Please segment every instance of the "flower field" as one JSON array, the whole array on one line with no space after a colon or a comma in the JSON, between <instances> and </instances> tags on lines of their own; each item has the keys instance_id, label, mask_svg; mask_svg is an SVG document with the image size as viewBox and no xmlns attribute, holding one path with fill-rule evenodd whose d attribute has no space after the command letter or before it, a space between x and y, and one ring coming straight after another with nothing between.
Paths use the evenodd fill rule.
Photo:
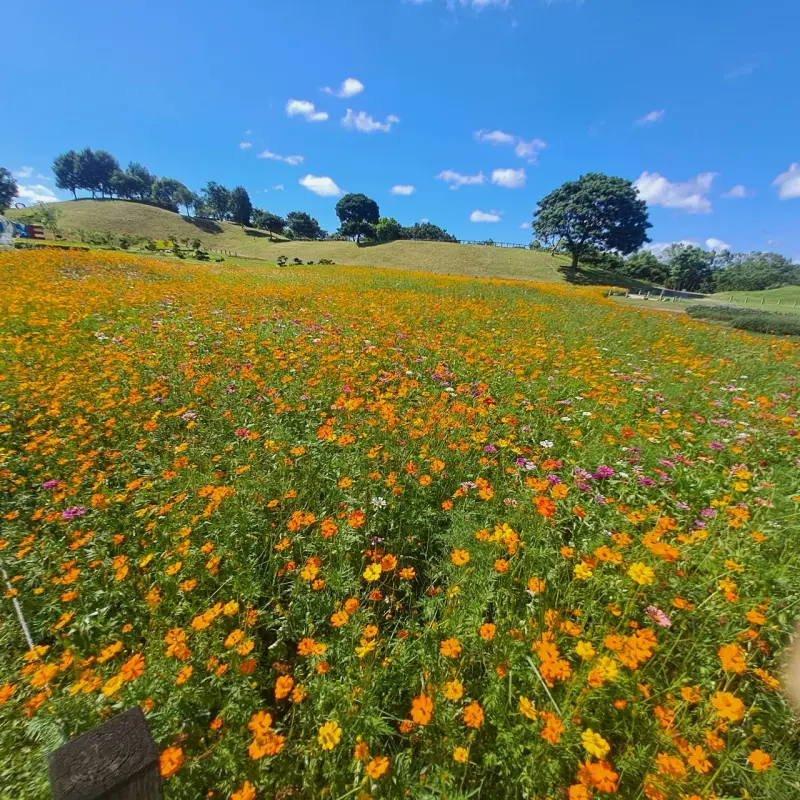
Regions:
<instances>
[{"instance_id":1,"label":"flower field","mask_svg":"<svg viewBox=\"0 0 800 800\"><path fill-rule=\"evenodd\" d=\"M800 796L800 733L780 688L781 655L800 609L800 349L796 343L714 329L683 316L631 311L604 298L602 289L478 280L352 268L273 269L176 264L109 253L0 253L0 565L9 578L0 607L0 797L47 797L46 752L134 704L142 706L160 750L166 798L408 797L413 798L791 798ZM35 648L29 649L13 611L12 596L21 604Z\"/></svg>"}]
</instances>

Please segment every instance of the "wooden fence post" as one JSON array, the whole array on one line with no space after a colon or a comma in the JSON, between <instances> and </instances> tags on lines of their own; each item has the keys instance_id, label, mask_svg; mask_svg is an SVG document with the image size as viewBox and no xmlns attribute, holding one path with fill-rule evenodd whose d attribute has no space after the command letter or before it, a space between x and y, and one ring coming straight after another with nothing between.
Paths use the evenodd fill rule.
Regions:
<instances>
[{"instance_id":1,"label":"wooden fence post","mask_svg":"<svg viewBox=\"0 0 800 800\"><path fill-rule=\"evenodd\" d=\"M49 754L49 774L52 800L161 800L162 794L158 747L153 739L142 711L139 707L134 707L116 716Z\"/></svg>"}]
</instances>

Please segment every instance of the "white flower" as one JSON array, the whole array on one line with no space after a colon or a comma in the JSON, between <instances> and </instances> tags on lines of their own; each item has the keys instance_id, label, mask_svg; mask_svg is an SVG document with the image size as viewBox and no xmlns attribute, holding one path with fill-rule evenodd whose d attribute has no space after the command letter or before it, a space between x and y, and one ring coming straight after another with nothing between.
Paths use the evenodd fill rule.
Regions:
<instances>
[{"instance_id":1,"label":"white flower","mask_svg":"<svg viewBox=\"0 0 800 800\"><path fill-rule=\"evenodd\" d=\"M381 509L387 507L387 501L382 497L373 497L370 502L373 507L377 509Z\"/></svg>"},{"instance_id":2,"label":"white flower","mask_svg":"<svg viewBox=\"0 0 800 800\"><path fill-rule=\"evenodd\" d=\"M547 440L543 440L539 442L539 444L542 448L548 449L552 448L554 445L553 441Z\"/></svg>"}]
</instances>

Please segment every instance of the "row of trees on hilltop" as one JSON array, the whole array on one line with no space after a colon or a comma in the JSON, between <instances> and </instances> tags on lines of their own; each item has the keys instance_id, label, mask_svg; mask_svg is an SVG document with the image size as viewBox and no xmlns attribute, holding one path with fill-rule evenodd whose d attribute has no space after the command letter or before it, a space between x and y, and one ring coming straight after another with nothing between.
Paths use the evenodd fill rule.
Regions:
<instances>
[{"instance_id":1,"label":"row of trees on hilltop","mask_svg":"<svg viewBox=\"0 0 800 800\"><path fill-rule=\"evenodd\" d=\"M289 212L285 217L254 207L246 189L241 186L230 189L219 183L210 180L198 195L176 179L156 176L139 162L131 162L123 171L118 160L107 151L85 148L79 151L71 150L56 157L53 167L57 188L71 192L77 200L77 191L89 191L92 197L115 198L152 204L176 212L183 206L188 217L193 213L198 217L256 227L274 234L301 239L326 239L330 236L310 214L300 211ZM381 218L377 202L361 194L350 193L341 198L335 209L341 225L334 237L357 241L386 242L402 239L457 242L456 238L440 227L428 222L405 227L393 218Z\"/></svg>"},{"instance_id":2,"label":"row of trees on hilltop","mask_svg":"<svg viewBox=\"0 0 800 800\"><path fill-rule=\"evenodd\" d=\"M90 191L93 198L98 195L151 203L177 212L179 206L185 206L188 214L195 203L196 195L178 180L171 178L159 178L138 162L130 162L126 170L122 170L119 161L105 150L92 151L89 147L79 151L71 150L56 157L52 167L58 189L70 191L77 200L77 190Z\"/></svg>"}]
</instances>

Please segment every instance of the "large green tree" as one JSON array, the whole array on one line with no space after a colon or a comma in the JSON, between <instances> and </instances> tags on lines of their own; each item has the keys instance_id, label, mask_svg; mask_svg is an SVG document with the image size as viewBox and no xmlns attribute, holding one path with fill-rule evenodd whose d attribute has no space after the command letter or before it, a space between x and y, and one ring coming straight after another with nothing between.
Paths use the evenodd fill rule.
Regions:
<instances>
[{"instance_id":1,"label":"large green tree","mask_svg":"<svg viewBox=\"0 0 800 800\"><path fill-rule=\"evenodd\" d=\"M249 195L245 188L241 186L237 186L230 192L230 215L233 221L238 224L244 226L250 225L253 208Z\"/></svg>"},{"instance_id":2,"label":"large green tree","mask_svg":"<svg viewBox=\"0 0 800 800\"><path fill-rule=\"evenodd\" d=\"M340 234L349 238L353 238L360 242L361 236L371 236L374 232L372 226L376 225L380 218L379 206L375 201L360 193L350 193L343 196L336 205L336 213L341 223Z\"/></svg>"},{"instance_id":3,"label":"large green tree","mask_svg":"<svg viewBox=\"0 0 800 800\"><path fill-rule=\"evenodd\" d=\"M436 241L457 243L458 239L454 236L450 234L444 229L430 222L418 222L411 226L404 228L402 238L414 240L431 241Z\"/></svg>"},{"instance_id":4,"label":"large green tree","mask_svg":"<svg viewBox=\"0 0 800 800\"><path fill-rule=\"evenodd\" d=\"M230 213L231 197L230 191L224 186L213 181L209 181L203 190L205 207L207 207L213 217L220 220L226 219Z\"/></svg>"},{"instance_id":5,"label":"large green tree","mask_svg":"<svg viewBox=\"0 0 800 800\"><path fill-rule=\"evenodd\" d=\"M278 215L259 209L254 209L252 217L253 225L260 229L266 230L274 234L282 234L286 226L286 221Z\"/></svg>"},{"instance_id":6,"label":"large green tree","mask_svg":"<svg viewBox=\"0 0 800 800\"><path fill-rule=\"evenodd\" d=\"M98 150L93 153L93 157L94 163L92 171L96 182L96 190L100 192L103 197L107 194L111 194L112 182L113 177L116 172L120 171L120 167L119 163L115 157L106 151L102 150Z\"/></svg>"},{"instance_id":7,"label":"large green tree","mask_svg":"<svg viewBox=\"0 0 800 800\"><path fill-rule=\"evenodd\" d=\"M76 189L81 188L78 170L78 153L74 150L69 150L68 152L61 154L54 159L52 170L55 176L57 188L73 192L73 197L77 199Z\"/></svg>"},{"instance_id":8,"label":"large green tree","mask_svg":"<svg viewBox=\"0 0 800 800\"><path fill-rule=\"evenodd\" d=\"M181 182L170 178L161 178L153 182L151 196L153 201L159 205L177 211L178 199L182 194L183 190L188 190Z\"/></svg>"},{"instance_id":9,"label":"large green tree","mask_svg":"<svg viewBox=\"0 0 800 800\"><path fill-rule=\"evenodd\" d=\"M380 218L375 228L374 236L378 242L385 243L402 238L403 234L403 228L397 220L393 218Z\"/></svg>"},{"instance_id":10,"label":"large green tree","mask_svg":"<svg viewBox=\"0 0 800 800\"><path fill-rule=\"evenodd\" d=\"M18 191L18 186L12 174L8 169L0 167L0 211L10 207L13 200L17 195Z\"/></svg>"},{"instance_id":11,"label":"large green tree","mask_svg":"<svg viewBox=\"0 0 800 800\"><path fill-rule=\"evenodd\" d=\"M576 268L581 257L593 250L612 251L625 255L632 253L648 241L647 230L650 226L646 205L630 181L600 173L590 173L563 185L539 201L533 220L533 231L540 240L552 244L560 244L572 255L572 267Z\"/></svg>"},{"instance_id":12,"label":"large green tree","mask_svg":"<svg viewBox=\"0 0 800 800\"><path fill-rule=\"evenodd\" d=\"M672 288L682 291L693 292L702 292L712 289L712 262L714 258L713 254L698 247L681 244L676 244L667 249L665 256L670 272L669 282Z\"/></svg>"},{"instance_id":13,"label":"large green tree","mask_svg":"<svg viewBox=\"0 0 800 800\"><path fill-rule=\"evenodd\" d=\"M670 269L668 265L651 252L646 250L641 250L624 260L620 270L625 274L638 279L651 282L663 286L670 278Z\"/></svg>"},{"instance_id":14,"label":"large green tree","mask_svg":"<svg viewBox=\"0 0 800 800\"><path fill-rule=\"evenodd\" d=\"M288 213L286 218L288 229L294 239L319 239L324 238L325 234L317 220L305 212L297 211Z\"/></svg>"},{"instance_id":15,"label":"large green tree","mask_svg":"<svg viewBox=\"0 0 800 800\"><path fill-rule=\"evenodd\" d=\"M197 195L182 183L175 194L175 201L178 206L184 206L187 212L187 216L191 216L191 210L196 206L197 200Z\"/></svg>"},{"instance_id":16,"label":"large green tree","mask_svg":"<svg viewBox=\"0 0 800 800\"><path fill-rule=\"evenodd\" d=\"M123 199L132 199L136 197L138 193L139 184L137 179L129 173L118 170L112 175L111 182L111 194Z\"/></svg>"},{"instance_id":17,"label":"large green tree","mask_svg":"<svg viewBox=\"0 0 800 800\"><path fill-rule=\"evenodd\" d=\"M153 183L157 180L157 176L152 173L145 167L137 162L130 162L125 173L131 178L132 196L144 200L150 199Z\"/></svg>"}]
</instances>

